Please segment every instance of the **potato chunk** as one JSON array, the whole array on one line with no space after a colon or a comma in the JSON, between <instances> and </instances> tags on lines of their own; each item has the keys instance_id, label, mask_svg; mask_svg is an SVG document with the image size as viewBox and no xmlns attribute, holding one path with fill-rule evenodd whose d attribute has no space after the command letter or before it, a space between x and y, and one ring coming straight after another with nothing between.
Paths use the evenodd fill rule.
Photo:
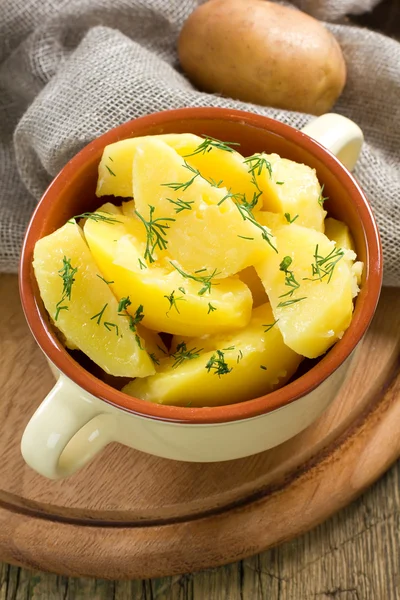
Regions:
<instances>
[{"instance_id":1,"label":"potato chunk","mask_svg":"<svg viewBox=\"0 0 400 600\"><path fill-rule=\"evenodd\" d=\"M354 252L338 249L324 234L292 223L275 231L279 253L256 266L256 270L264 285L285 343L296 352L310 358L314 358L322 354L341 337L350 324L353 310L352 294L353 278L351 267L353 263Z\"/></svg>"},{"instance_id":2,"label":"potato chunk","mask_svg":"<svg viewBox=\"0 0 400 600\"><path fill-rule=\"evenodd\" d=\"M142 219L150 220L150 207L154 206L154 218L173 219L168 222L169 228L165 236L168 244L168 252L185 270L193 274L203 269L216 272L220 278L227 277L261 260L274 252L274 241L270 230L257 222L251 211L241 204L237 204L229 197L226 189L213 186L201 176L198 171L188 167L177 153L164 143L154 139L147 139L137 146L133 167L133 191L136 208Z\"/></svg>"},{"instance_id":3,"label":"potato chunk","mask_svg":"<svg viewBox=\"0 0 400 600\"><path fill-rule=\"evenodd\" d=\"M87 220L84 227L85 236L92 254L100 270L105 278L111 281L110 286L118 299L129 297L131 302L127 309L130 314L139 304L143 306L144 317L142 323L148 328L158 331L184 334L190 331L194 335L219 332L244 326L249 322L251 315L252 299L250 289L236 277L219 280L211 278L209 289L206 282L185 277L172 265L172 261L161 252L156 262L151 264L145 261L143 257L146 245L146 236L144 227L139 219L120 215L117 223L109 223L102 221ZM196 277L202 279L208 275L200 272ZM101 210L107 210L106 204Z\"/></svg>"},{"instance_id":4,"label":"potato chunk","mask_svg":"<svg viewBox=\"0 0 400 600\"><path fill-rule=\"evenodd\" d=\"M126 197L132 196L132 166L137 147L141 142L149 139L164 142L173 149L191 165L200 171L203 177L209 181L215 182L218 187L226 188L236 194L244 194L248 202L252 201L254 194L259 192L249 171L249 167L235 145L220 144L217 140L201 137L188 133L182 134L168 134L152 136L145 136L118 141L105 147L99 167L99 174L96 195L112 195ZM257 202L256 207L262 207L262 197Z\"/></svg>"},{"instance_id":5,"label":"potato chunk","mask_svg":"<svg viewBox=\"0 0 400 600\"><path fill-rule=\"evenodd\" d=\"M276 154L263 154L254 156L264 158L270 165L271 172L266 168L262 169L260 175L256 175L258 185L263 192L264 204L263 210L290 215L290 219L294 219L297 214L296 224L324 232L324 220L326 213L322 205L322 190L317 178L315 170L306 165L283 158Z\"/></svg>"},{"instance_id":6,"label":"potato chunk","mask_svg":"<svg viewBox=\"0 0 400 600\"><path fill-rule=\"evenodd\" d=\"M335 242L337 247L346 249L351 250L355 252L355 247L353 239L347 225L341 221L335 219L330 217L325 220L325 235L331 240Z\"/></svg>"},{"instance_id":7,"label":"potato chunk","mask_svg":"<svg viewBox=\"0 0 400 600\"><path fill-rule=\"evenodd\" d=\"M47 311L54 323L66 338L67 346L80 349L106 372L115 376L132 377L144 377L155 372L151 359L145 350L141 349L141 341L136 332L131 330L127 320L119 316L118 303L109 286L102 278L86 244L79 226L71 222L38 241L35 247L33 265L41 296ZM66 294L64 284L70 287Z\"/></svg>"},{"instance_id":8,"label":"potato chunk","mask_svg":"<svg viewBox=\"0 0 400 600\"><path fill-rule=\"evenodd\" d=\"M181 340L175 340L176 351L172 357L162 360L157 374L143 380L136 379L123 388L124 393L156 403L185 406L216 406L240 402L266 394L287 382L295 372L301 360L300 356L285 346L280 332L274 321L270 305L267 303L255 309L250 322L245 328L228 334Z\"/></svg>"}]
</instances>

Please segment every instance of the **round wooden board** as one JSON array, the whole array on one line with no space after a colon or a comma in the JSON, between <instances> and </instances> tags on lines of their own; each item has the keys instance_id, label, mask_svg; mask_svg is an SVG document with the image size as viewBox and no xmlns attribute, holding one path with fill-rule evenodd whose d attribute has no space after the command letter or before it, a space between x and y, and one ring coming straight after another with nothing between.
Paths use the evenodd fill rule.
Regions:
<instances>
[{"instance_id":1,"label":"round wooden board","mask_svg":"<svg viewBox=\"0 0 400 600\"><path fill-rule=\"evenodd\" d=\"M105 577L113 579L153 577L188 572L235 561L305 532L351 501L384 472L400 454L400 293L394 289L384 289L372 327L355 354L349 378L332 405L316 423L295 438L272 450L246 459L217 464L196 464L164 460L112 444L86 468L66 481L51 482L36 474L24 464L19 449L22 432L32 413L54 383L44 358L28 331L19 303L16 276L4 275L0 277L0 338L1 350L0 383L2 391L0 412L0 560L31 568L75 576Z\"/></svg>"}]
</instances>

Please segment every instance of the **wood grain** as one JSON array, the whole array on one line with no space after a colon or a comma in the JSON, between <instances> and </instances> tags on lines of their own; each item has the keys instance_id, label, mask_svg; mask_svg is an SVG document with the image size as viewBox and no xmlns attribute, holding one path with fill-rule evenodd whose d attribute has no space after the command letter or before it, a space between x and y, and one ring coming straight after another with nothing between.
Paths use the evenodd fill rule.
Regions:
<instances>
[{"instance_id":1,"label":"wood grain","mask_svg":"<svg viewBox=\"0 0 400 600\"><path fill-rule=\"evenodd\" d=\"M29 416L53 383L44 359L28 331L19 306L15 276L0 276L0 342L3 361L0 370L0 385L3 392L0 408L0 450L3 460L0 465L0 557L16 564L79 576L84 575L118 578L178 574L234 561L296 536L319 523L355 497L381 474L400 453L400 382L398 378L400 339L400 294L395 290L384 290L374 322L354 357L349 379L328 411L310 428L289 442L255 457L227 463L204 465L167 461L114 445L84 470L66 481L52 482L43 479L25 466L19 452L19 439ZM246 589L252 589L252 598L269 588L271 594L280 594L290 577L281 573L282 565L272 569L247 558L238 572L233 566L220 573L221 581L208 584L226 587L225 576L238 577L238 591L246 579ZM194 596L195 581L191 576L170 580L172 595L190 584ZM155 592L152 584L144 582L140 597L163 597L164 591ZM110 584L102 583L105 595L110 593ZM320 568L317 552L313 569ZM103 597L98 589L93 597ZM24 585L33 586L30 578Z\"/></svg>"}]
</instances>

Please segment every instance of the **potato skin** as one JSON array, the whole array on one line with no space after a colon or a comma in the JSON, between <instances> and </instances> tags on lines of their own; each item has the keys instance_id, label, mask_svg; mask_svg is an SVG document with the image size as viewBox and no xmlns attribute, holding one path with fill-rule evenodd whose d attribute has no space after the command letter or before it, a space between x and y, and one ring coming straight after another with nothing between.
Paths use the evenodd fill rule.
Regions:
<instances>
[{"instance_id":1,"label":"potato skin","mask_svg":"<svg viewBox=\"0 0 400 600\"><path fill-rule=\"evenodd\" d=\"M333 35L316 20L300 11L263 0L210 0L196 9L190 16L184 25L180 35L178 48L181 65L193 83L202 90L220 94L241 100L274 107L319 115L329 111L343 89L346 77L346 66L340 47Z\"/></svg>"}]
</instances>

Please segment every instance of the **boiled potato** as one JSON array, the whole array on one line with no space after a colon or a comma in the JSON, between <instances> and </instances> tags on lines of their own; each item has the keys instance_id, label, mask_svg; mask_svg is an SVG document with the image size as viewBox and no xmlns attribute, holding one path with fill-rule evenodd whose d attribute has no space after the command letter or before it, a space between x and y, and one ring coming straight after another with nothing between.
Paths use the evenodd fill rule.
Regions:
<instances>
[{"instance_id":1,"label":"boiled potato","mask_svg":"<svg viewBox=\"0 0 400 600\"><path fill-rule=\"evenodd\" d=\"M314 358L322 354L342 336L350 324L353 310L353 277L351 269L354 253L336 248L335 243L330 241L324 234L292 223L275 231L279 253L255 267L263 283L271 303L274 315L286 345L305 357Z\"/></svg>"},{"instance_id":2,"label":"boiled potato","mask_svg":"<svg viewBox=\"0 0 400 600\"><path fill-rule=\"evenodd\" d=\"M170 255L179 263L184 271L194 274L204 270L217 273L220 278L228 277L276 252L273 236L267 227L260 225L251 211L230 198L226 189L213 186L199 175L199 172L185 166L182 158L171 148L163 142L150 138L142 141L137 147L133 163L133 189L136 208L142 219L149 221L150 215L150 206L154 207L154 218L168 219L168 231L165 235Z\"/></svg>"},{"instance_id":3,"label":"boiled potato","mask_svg":"<svg viewBox=\"0 0 400 600\"><path fill-rule=\"evenodd\" d=\"M137 147L141 142L149 139L162 141L175 150L189 164L200 171L202 176L209 181L217 183L217 187L223 187L236 193L244 195L247 201L251 202L256 194L260 192L255 185L253 176L249 171L249 167L239 152L237 146L188 133L182 134L167 134L155 136L147 136L121 140L105 147L98 169L99 174L96 193L98 196L111 195L126 197L131 197L133 193L132 170L133 161ZM255 211L263 205L262 192L255 205Z\"/></svg>"},{"instance_id":4,"label":"boiled potato","mask_svg":"<svg viewBox=\"0 0 400 600\"><path fill-rule=\"evenodd\" d=\"M330 217L325 220L325 235L331 240L335 242L337 247L346 249L351 250L355 252L355 247L353 239L347 225L341 221L340 221Z\"/></svg>"},{"instance_id":5,"label":"boiled potato","mask_svg":"<svg viewBox=\"0 0 400 600\"><path fill-rule=\"evenodd\" d=\"M119 315L118 302L97 267L83 238L81 229L74 221L38 241L35 246L33 265L41 296L47 311L54 323L66 338L68 347L78 348L90 358L106 372L115 376L132 377L144 377L155 372L154 366L148 354L142 347L141 340L136 331L131 330L127 320Z\"/></svg>"},{"instance_id":6,"label":"boiled potato","mask_svg":"<svg viewBox=\"0 0 400 600\"><path fill-rule=\"evenodd\" d=\"M206 284L183 276L171 264L170 260L161 256L156 263L150 264L143 259L146 245L145 231L140 220L120 215L117 223L88 219L84 226L84 233L91 252L102 274L119 300L129 297L131 303L126 309L133 317L138 306L143 305L143 325L156 331L185 334L189 331L194 335L219 332L245 326L251 318L252 297L249 288L237 278L229 278L222 280L211 279L210 289L199 295ZM108 203L99 210L109 212ZM204 277L204 273L199 273L197 277Z\"/></svg>"},{"instance_id":7,"label":"boiled potato","mask_svg":"<svg viewBox=\"0 0 400 600\"><path fill-rule=\"evenodd\" d=\"M124 386L123 391L133 396L156 403L186 406L214 406L234 403L257 397L272 391L286 383L295 372L301 360L300 356L285 346L280 332L274 321L270 305L267 303L255 309L250 322L244 329L233 331L229 334L186 339L181 342L175 340L175 352L173 356L161 361L157 374L142 380L137 379Z\"/></svg>"},{"instance_id":8,"label":"boiled potato","mask_svg":"<svg viewBox=\"0 0 400 600\"><path fill-rule=\"evenodd\" d=\"M255 308L259 306L268 302L268 297L265 291L265 289L254 267L249 267L238 273L240 280L247 285L251 292L253 300L253 307Z\"/></svg>"},{"instance_id":9,"label":"boiled potato","mask_svg":"<svg viewBox=\"0 0 400 600\"><path fill-rule=\"evenodd\" d=\"M179 38L179 56L182 67L194 84L203 90L258 104L319 115L329 111L345 86L346 68L340 47L334 37L320 22L297 10L262 0L210 0L197 8L190 16L184 25Z\"/></svg>"},{"instance_id":10,"label":"boiled potato","mask_svg":"<svg viewBox=\"0 0 400 600\"><path fill-rule=\"evenodd\" d=\"M270 166L270 170L264 169L256 176L258 185L263 191L264 206L263 210L278 213L288 222L289 220L297 224L323 232L326 212L323 208L323 191L317 178L315 170L306 165L282 158L277 154L254 155L256 160L265 159Z\"/></svg>"}]
</instances>

